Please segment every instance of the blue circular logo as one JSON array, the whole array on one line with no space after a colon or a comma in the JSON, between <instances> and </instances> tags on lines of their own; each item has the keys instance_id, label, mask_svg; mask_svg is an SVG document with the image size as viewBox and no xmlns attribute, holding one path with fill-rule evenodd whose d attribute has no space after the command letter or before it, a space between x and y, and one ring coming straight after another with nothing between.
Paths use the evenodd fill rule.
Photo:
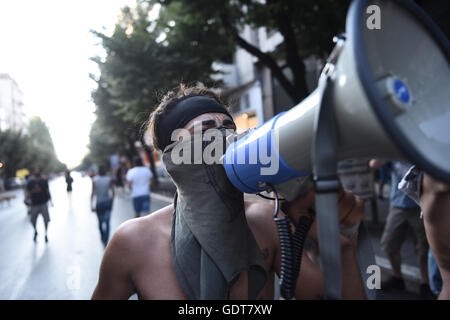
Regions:
<instances>
[{"instance_id":1,"label":"blue circular logo","mask_svg":"<svg viewBox=\"0 0 450 320\"><path fill-rule=\"evenodd\" d=\"M396 79L394 83L394 90L397 97L400 101L406 104L407 103L409 103L410 99L410 94L408 88L405 83L400 80Z\"/></svg>"}]
</instances>

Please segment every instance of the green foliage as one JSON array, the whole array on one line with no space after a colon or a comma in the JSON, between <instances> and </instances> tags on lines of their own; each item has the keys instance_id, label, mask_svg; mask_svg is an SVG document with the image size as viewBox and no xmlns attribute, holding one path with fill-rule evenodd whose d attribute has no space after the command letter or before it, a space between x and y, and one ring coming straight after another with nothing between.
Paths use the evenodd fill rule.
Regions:
<instances>
[{"instance_id":1,"label":"green foliage","mask_svg":"<svg viewBox=\"0 0 450 320\"><path fill-rule=\"evenodd\" d=\"M67 169L65 165L60 162L57 158L52 139L51 138L49 130L46 124L39 117L35 117L30 120L28 131L29 141L29 146L27 154L30 156L27 167L39 167L45 172L49 172L62 171Z\"/></svg>"},{"instance_id":2,"label":"green foliage","mask_svg":"<svg viewBox=\"0 0 450 320\"><path fill-rule=\"evenodd\" d=\"M178 36L181 32L171 22L174 16L178 17L180 13L176 7L168 11L157 21L150 21L148 17L150 6L139 4L134 11L127 8L122 9L122 18L117 24L112 35L108 36L99 32L93 31L101 40L106 53L106 58L95 57L91 59L98 64L101 74L98 79L91 75L92 79L97 82L97 87L91 94L96 107L97 118L91 130L90 141L91 159L95 162L104 162L112 153L121 153L134 157L134 142L140 138L140 131L141 127L157 104L161 94L175 87L181 83L191 83L199 81L209 86L216 86L221 84L213 80L212 75L218 73L211 67L218 54L224 55L232 53L231 49L226 51L216 47L217 30L207 35L207 40L210 44L207 51L201 44L205 41L204 35L193 40ZM160 36L163 31L171 35L165 40L161 40Z\"/></svg>"},{"instance_id":3,"label":"green foliage","mask_svg":"<svg viewBox=\"0 0 450 320\"><path fill-rule=\"evenodd\" d=\"M17 170L24 168L31 170L36 167L41 168L44 173L57 172L63 171L68 168L58 160L56 156L52 140L47 125L38 117L34 117L30 121L27 135L17 131L7 130L0 132L0 160L4 165L4 172L6 177L14 177Z\"/></svg>"},{"instance_id":4,"label":"green foliage","mask_svg":"<svg viewBox=\"0 0 450 320\"><path fill-rule=\"evenodd\" d=\"M24 135L20 132L10 130L0 131L0 161L3 165L4 177L14 177L16 170L20 169L26 166L30 158L23 156L27 155L29 143L29 137Z\"/></svg>"},{"instance_id":5,"label":"green foliage","mask_svg":"<svg viewBox=\"0 0 450 320\"><path fill-rule=\"evenodd\" d=\"M255 56L259 63L268 67L293 101L298 102L309 94L306 85L304 59L312 55L318 58L326 58L333 46L332 37L344 31L346 12L351 0L267 0L263 1L245 0L147 0L150 4L158 3L164 6L161 10L163 18L166 13L172 16L176 24L176 36L187 41L192 40L199 41L198 48L207 49L212 38L202 38L206 30L215 30L214 42L217 51L232 49L239 46ZM243 38L240 34L246 24L254 28L264 27L270 32L278 32L282 35L284 40L274 52L262 52L259 48ZM293 78L287 78L285 68L289 68ZM217 54L214 59L222 61L223 55ZM173 16L173 12L180 14Z\"/></svg>"},{"instance_id":6,"label":"green foliage","mask_svg":"<svg viewBox=\"0 0 450 320\"><path fill-rule=\"evenodd\" d=\"M181 83L201 83L211 87L222 86L221 82L215 81L218 72L213 67L214 62L231 62L238 45L255 56L260 64L269 68L294 103L298 102L309 93L306 86L304 59L312 55L323 58L329 53L333 45L332 38L344 30L345 14L350 0L268 0L264 1L244 0L139 0L135 9L125 7L112 35L108 36L100 32L92 31L100 40L106 54L105 58L95 57L91 59L99 65L100 77L90 76L98 84L92 95L96 108L97 120L93 125L90 137L91 160L95 162L106 161L112 153L129 154L132 158L134 151L134 141L139 140L139 128L157 104L159 96ZM253 27L265 27L270 31L279 31L285 39L274 52L263 52L239 35L245 25ZM149 20L149 11L157 4L161 5L158 18L153 21ZM286 77L286 68L290 69L291 78Z\"/></svg>"},{"instance_id":7,"label":"green foliage","mask_svg":"<svg viewBox=\"0 0 450 320\"><path fill-rule=\"evenodd\" d=\"M74 170L79 171L85 171L89 170L94 163L93 159L92 161L92 156L91 154L87 154L83 159L80 165L75 168L74 169Z\"/></svg>"}]
</instances>

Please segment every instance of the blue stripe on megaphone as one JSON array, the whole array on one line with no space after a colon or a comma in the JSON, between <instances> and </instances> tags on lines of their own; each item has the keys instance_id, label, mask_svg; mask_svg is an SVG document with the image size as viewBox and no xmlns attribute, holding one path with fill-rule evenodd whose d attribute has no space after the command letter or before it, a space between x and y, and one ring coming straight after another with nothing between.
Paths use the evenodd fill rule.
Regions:
<instances>
[{"instance_id":1,"label":"blue stripe on megaphone","mask_svg":"<svg viewBox=\"0 0 450 320\"><path fill-rule=\"evenodd\" d=\"M278 151L278 138L274 129L277 120L286 113L281 113L268 121L248 135L230 145L225 154L224 161L224 166L228 177L235 187L246 193L256 193L266 189L261 183L276 185L297 177L305 176L311 174L311 172L300 172L293 169L283 160Z\"/></svg>"}]
</instances>

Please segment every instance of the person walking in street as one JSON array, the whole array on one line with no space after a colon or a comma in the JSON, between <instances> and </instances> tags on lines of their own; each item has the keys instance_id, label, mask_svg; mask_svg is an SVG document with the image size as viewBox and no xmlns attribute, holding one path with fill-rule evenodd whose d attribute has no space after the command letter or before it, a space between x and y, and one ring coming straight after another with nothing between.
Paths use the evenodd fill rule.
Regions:
<instances>
[{"instance_id":1,"label":"person walking in street","mask_svg":"<svg viewBox=\"0 0 450 320\"><path fill-rule=\"evenodd\" d=\"M31 210L31 199L29 198L27 199L25 199L24 202L27 208L27 215L30 216ZM26 192L26 188L28 183L32 178L32 176L31 174L27 174L25 178L25 190Z\"/></svg>"},{"instance_id":2,"label":"person walking in street","mask_svg":"<svg viewBox=\"0 0 450 320\"><path fill-rule=\"evenodd\" d=\"M423 299L429 299L433 298L429 285L428 272L428 251L429 247L426 236L423 222L420 217L421 210L418 204L406 194L399 189L398 185L402 178L411 166L410 164L397 161L391 161L391 184L390 207L385 227L380 244L381 248L386 252L392 268L392 276L380 285L383 290L405 290L405 284L401 270L401 248L409 229L411 229L416 249L421 277L420 294ZM381 160L372 160L371 167L377 167L384 164Z\"/></svg>"},{"instance_id":3,"label":"person walking in street","mask_svg":"<svg viewBox=\"0 0 450 320\"><path fill-rule=\"evenodd\" d=\"M73 178L71 176L70 170L67 170L65 173L65 178L67 186L67 192L72 192L72 188Z\"/></svg>"},{"instance_id":4,"label":"person walking in street","mask_svg":"<svg viewBox=\"0 0 450 320\"><path fill-rule=\"evenodd\" d=\"M128 185L131 190L131 195L135 212L135 216L140 218L141 214L149 213L150 209L150 185L153 176L149 168L144 166L141 158L137 157L134 161L134 167L127 172L126 178Z\"/></svg>"},{"instance_id":5,"label":"person walking in street","mask_svg":"<svg viewBox=\"0 0 450 320\"><path fill-rule=\"evenodd\" d=\"M386 185L387 184L389 180L390 168L390 163L386 163L386 164L382 166L377 170L379 170L378 189L378 199L382 200L386 200L385 199L383 195L384 185Z\"/></svg>"},{"instance_id":6,"label":"person walking in street","mask_svg":"<svg viewBox=\"0 0 450 320\"><path fill-rule=\"evenodd\" d=\"M44 219L45 229L45 242L48 242L47 232L50 219L47 203L50 201L51 203L51 195L49 191L48 181L41 176L41 171L38 167L34 171L33 177L29 180L26 186L24 203L30 203L30 220L33 226L35 232L33 240L36 241L38 234L36 226L37 218L40 213Z\"/></svg>"},{"instance_id":7,"label":"person walking in street","mask_svg":"<svg viewBox=\"0 0 450 320\"><path fill-rule=\"evenodd\" d=\"M109 238L110 228L110 219L112 208L113 200L115 195L113 182L111 178L106 175L106 171L105 167L101 166L99 168L99 175L94 177L92 183L91 203L92 207L92 211L97 213L98 220L102 243L106 246L108 242ZM93 205L94 195L96 199L96 206Z\"/></svg>"},{"instance_id":8,"label":"person walking in street","mask_svg":"<svg viewBox=\"0 0 450 320\"><path fill-rule=\"evenodd\" d=\"M122 162L119 162L119 165L116 171L115 176L115 182L114 180L116 190L117 190L119 196L123 196L125 192L123 179L125 170L124 165Z\"/></svg>"}]
</instances>

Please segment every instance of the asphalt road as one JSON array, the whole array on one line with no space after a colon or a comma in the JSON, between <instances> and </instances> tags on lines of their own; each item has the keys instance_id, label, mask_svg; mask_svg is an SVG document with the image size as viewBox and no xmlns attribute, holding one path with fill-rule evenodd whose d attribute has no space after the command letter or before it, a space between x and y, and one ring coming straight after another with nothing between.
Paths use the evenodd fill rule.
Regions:
<instances>
[{"instance_id":1,"label":"asphalt road","mask_svg":"<svg viewBox=\"0 0 450 320\"><path fill-rule=\"evenodd\" d=\"M95 287L98 277L98 273L104 249L100 239L96 214L90 211L91 178L83 177L73 172L74 181L72 194L67 193L64 178L60 177L53 179L50 183L50 190L52 195L54 206L49 208L51 220L48 233L49 243L44 242L44 223L42 217L38 218L38 236L37 243L33 242L33 229L28 217L26 207L23 203L24 190L17 190L10 192L16 196L9 204L5 203L0 204L0 299L71 299L89 299ZM130 197L123 193L114 200L111 222L111 235L123 221L134 218L134 214ZM151 211L156 210L169 203L152 197Z\"/></svg>"},{"instance_id":2,"label":"asphalt road","mask_svg":"<svg viewBox=\"0 0 450 320\"><path fill-rule=\"evenodd\" d=\"M16 195L10 203L0 203L0 300L33 299L53 299L57 300L90 299L98 278L98 273L104 249L100 239L97 217L90 209L91 178L87 177L82 178L79 174L73 173L74 181L72 194L67 193L64 178L55 178L50 183L50 189L53 199L54 206L49 208L51 219L48 235L49 241L46 245L44 238L44 223L41 216L38 220L38 242L33 242L33 230L27 215L27 209L23 202L23 189L5 193ZM134 218L134 213L129 195L121 193L115 198L111 219L111 236L123 221ZM409 292L393 293L380 292L379 299L418 299L416 293L418 284L415 280L409 287ZM156 210L168 204L168 199L158 195L152 195L151 211ZM384 261L378 245L380 233L375 230L371 232L372 239L378 259L377 264ZM408 263L414 263L414 252L412 244L407 244L402 251ZM418 268L414 266L408 269L414 269L412 274L418 273ZM383 272L383 279L390 272ZM381 212L386 212L385 208L379 208Z\"/></svg>"}]
</instances>

